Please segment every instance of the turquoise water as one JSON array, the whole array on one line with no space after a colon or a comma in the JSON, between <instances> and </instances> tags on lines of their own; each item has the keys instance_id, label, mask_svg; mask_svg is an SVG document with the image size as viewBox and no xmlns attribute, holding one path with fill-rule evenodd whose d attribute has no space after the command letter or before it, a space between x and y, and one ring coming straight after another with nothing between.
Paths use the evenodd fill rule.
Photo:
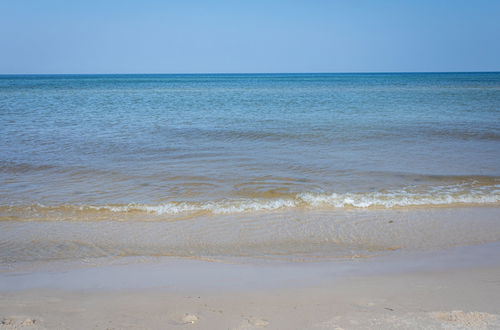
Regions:
<instances>
[{"instance_id":1,"label":"turquoise water","mask_svg":"<svg viewBox=\"0 0 500 330\"><path fill-rule=\"evenodd\" d=\"M468 205L497 205L500 200L500 73L413 73L409 74L317 74L109 75L0 76L0 216L4 219L54 218L85 214L86 218L99 217L155 216L166 218L204 214L223 214L299 209L420 207Z\"/></svg>"}]
</instances>

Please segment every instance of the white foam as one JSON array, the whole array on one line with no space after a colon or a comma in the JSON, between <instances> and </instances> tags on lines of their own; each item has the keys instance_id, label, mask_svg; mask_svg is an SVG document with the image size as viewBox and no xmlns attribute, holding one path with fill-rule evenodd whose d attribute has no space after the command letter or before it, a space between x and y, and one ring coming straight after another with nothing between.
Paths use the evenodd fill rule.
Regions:
<instances>
[{"instance_id":1,"label":"white foam","mask_svg":"<svg viewBox=\"0 0 500 330\"><path fill-rule=\"evenodd\" d=\"M500 203L500 185L476 185L472 183L443 186L409 187L404 189L373 192L345 193L318 193L308 192L285 195L279 198L263 199L224 199L202 202L174 201L156 205L146 204L110 205L75 205L47 206L39 204L20 208L25 211L36 212L46 210L53 211L60 210L64 212L75 210L83 212L87 210L100 211L107 211L120 213L133 212L144 212L160 215L177 215L202 213L221 214L228 214L259 211L269 211L290 208L307 208L311 209L320 208L387 208L421 206L427 206L480 205Z\"/></svg>"},{"instance_id":2,"label":"white foam","mask_svg":"<svg viewBox=\"0 0 500 330\"><path fill-rule=\"evenodd\" d=\"M295 207L297 202L293 200L278 199L274 200L253 200L233 201L229 200L201 203L180 202L176 203L173 202L157 205L130 204L121 206L91 206L95 209L103 209L115 212L144 211L151 213L155 213L160 215L165 214L169 214L173 215L191 212L202 212L204 211L216 214L222 214L239 213L249 211L274 210L282 208L288 208Z\"/></svg>"},{"instance_id":3,"label":"white foam","mask_svg":"<svg viewBox=\"0 0 500 330\"><path fill-rule=\"evenodd\" d=\"M500 194L492 194L484 195L471 193L467 194L414 194L406 192L396 193L382 193L377 192L373 193L354 193L338 194L334 193L326 195L322 194L304 193L297 196L310 206L332 206L337 208L352 207L358 208L379 207L391 208L395 207L435 205L468 204L479 204L496 203L500 201Z\"/></svg>"},{"instance_id":4,"label":"white foam","mask_svg":"<svg viewBox=\"0 0 500 330\"><path fill-rule=\"evenodd\" d=\"M325 207L342 208L360 208L381 207L386 208L420 206L431 206L461 204L490 204L500 202L500 190L495 189L488 191L483 187L473 190L466 190L454 187L435 187L423 192L416 192L408 190L399 190L383 192L343 193L301 193L289 198L236 200L224 200L204 202L171 202L158 205L133 204L118 206L106 206L92 207L98 209L104 209L115 212L143 211L160 215L174 215L186 213L205 212L216 214L226 214L256 211L267 211L288 208L300 207L311 208Z\"/></svg>"}]
</instances>

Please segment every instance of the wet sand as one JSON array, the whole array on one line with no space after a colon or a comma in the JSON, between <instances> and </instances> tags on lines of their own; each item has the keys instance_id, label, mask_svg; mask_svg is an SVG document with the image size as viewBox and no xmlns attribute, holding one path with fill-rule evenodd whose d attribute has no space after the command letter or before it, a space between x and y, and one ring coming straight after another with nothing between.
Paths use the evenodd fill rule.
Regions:
<instances>
[{"instance_id":1,"label":"wet sand","mask_svg":"<svg viewBox=\"0 0 500 330\"><path fill-rule=\"evenodd\" d=\"M500 327L500 246L499 243L424 253L403 254L365 259L346 259L314 263L234 262L215 262L175 258L129 259L111 264L105 260L100 264L89 265L61 262L55 262L33 271L3 272L0 276L0 329L419 329L495 329Z\"/></svg>"}]
</instances>

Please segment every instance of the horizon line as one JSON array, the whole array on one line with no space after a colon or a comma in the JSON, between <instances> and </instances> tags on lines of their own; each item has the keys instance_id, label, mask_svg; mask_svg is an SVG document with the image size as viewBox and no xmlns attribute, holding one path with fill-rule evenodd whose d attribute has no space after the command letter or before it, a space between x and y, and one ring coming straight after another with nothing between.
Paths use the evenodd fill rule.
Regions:
<instances>
[{"instance_id":1,"label":"horizon line","mask_svg":"<svg viewBox=\"0 0 500 330\"><path fill-rule=\"evenodd\" d=\"M320 72L321 71L315 72L191 72L193 73L185 72L177 72L163 73L159 72L153 73L140 72L118 73L42 73L0 73L0 76L16 76L55 75L63 76L64 75L247 75L278 74L406 74L419 73L423 74L442 73L500 73L500 70L496 71L485 70L483 71L358 71Z\"/></svg>"}]
</instances>

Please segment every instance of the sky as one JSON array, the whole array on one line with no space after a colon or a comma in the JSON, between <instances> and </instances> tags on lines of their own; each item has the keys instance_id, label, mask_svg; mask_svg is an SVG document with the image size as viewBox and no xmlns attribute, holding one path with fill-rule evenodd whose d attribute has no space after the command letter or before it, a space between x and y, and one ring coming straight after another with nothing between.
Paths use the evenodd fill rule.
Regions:
<instances>
[{"instance_id":1,"label":"sky","mask_svg":"<svg viewBox=\"0 0 500 330\"><path fill-rule=\"evenodd\" d=\"M0 74L77 73L244 73L267 72L415 72L458 71L500 71L500 0L379 0L375 1L351 0L246 0L162 0L0 0Z\"/></svg>"}]
</instances>

